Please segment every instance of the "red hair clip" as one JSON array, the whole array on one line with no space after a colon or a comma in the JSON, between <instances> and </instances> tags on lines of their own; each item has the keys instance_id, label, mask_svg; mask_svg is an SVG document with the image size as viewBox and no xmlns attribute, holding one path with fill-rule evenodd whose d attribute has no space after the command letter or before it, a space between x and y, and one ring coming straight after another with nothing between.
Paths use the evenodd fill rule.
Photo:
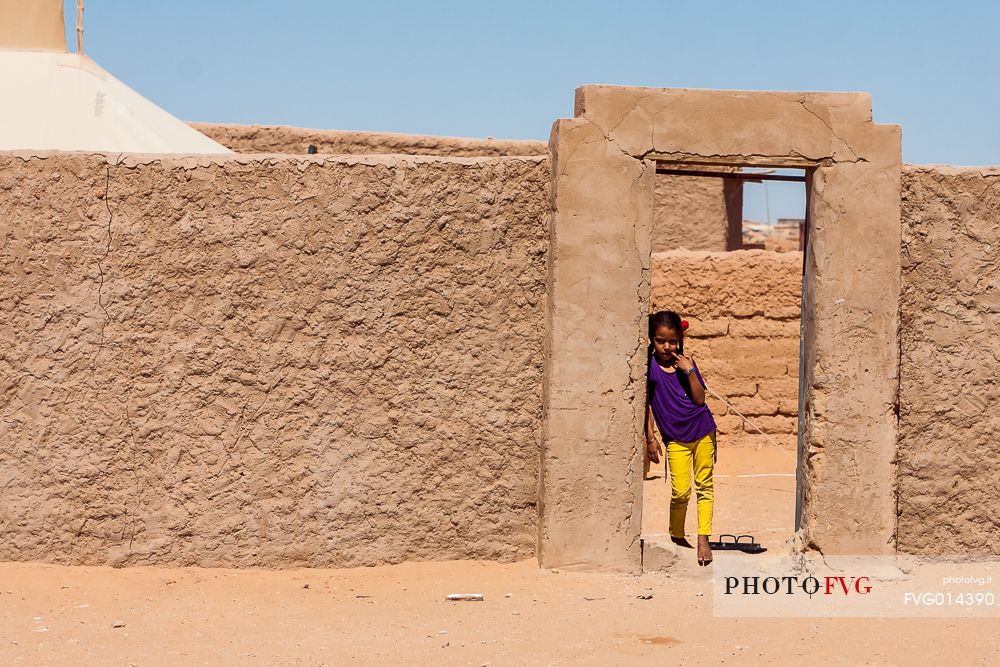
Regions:
<instances>
[{"instance_id":1,"label":"red hair clip","mask_svg":"<svg viewBox=\"0 0 1000 667\"><path fill-rule=\"evenodd\" d=\"M681 320L681 324L682 330L687 330L689 326L689 322L686 320Z\"/></svg>"}]
</instances>

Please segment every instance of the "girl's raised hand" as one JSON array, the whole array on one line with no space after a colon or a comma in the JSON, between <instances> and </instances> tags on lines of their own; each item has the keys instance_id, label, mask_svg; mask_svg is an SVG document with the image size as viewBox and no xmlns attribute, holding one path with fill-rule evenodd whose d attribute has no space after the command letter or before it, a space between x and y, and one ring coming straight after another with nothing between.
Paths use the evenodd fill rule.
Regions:
<instances>
[{"instance_id":1,"label":"girl's raised hand","mask_svg":"<svg viewBox=\"0 0 1000 667\"><path fill-rule=\"evenodd\" d=\"M690 371L693 367L693 357L689 358L684 356L677 353L673 353L676 365L678 369L686 373Z\"/></svg>"}]
</instances>

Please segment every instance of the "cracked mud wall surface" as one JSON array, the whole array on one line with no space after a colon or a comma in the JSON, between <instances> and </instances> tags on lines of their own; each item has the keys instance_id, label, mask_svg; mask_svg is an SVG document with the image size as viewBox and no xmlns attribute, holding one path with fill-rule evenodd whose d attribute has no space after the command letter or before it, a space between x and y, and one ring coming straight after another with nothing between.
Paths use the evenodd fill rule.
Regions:
<instances>
[{"instance_id":1,"label":"cracked mud wall surface","mask_svg":"<svg viewBox=\"0 0 1000 667\"><path fill-rule=\"evenodd\" d=\"M544 158L450 159L402 157L321 159L126 159L122 165L101 156L2 157L0 171L0 559L98 565L341 566L433 559L522 559L535 553L545 291L549 166Z\"/></svg>"},{"instance_id":2,"label":"cracked mud wall surface","mask_svg":"<svg viewBox=\"0 0 1000 667\"><path fill-rule=\"evenodd\" d=\"M315 145L319 154L396 154L459 157L517 156L549 155L546 142L532 141L462 138L391 133L319 130L285 126L191 123L193 128L238 153L306 154L309 144ZM738 247L742 242L742 187L736 183L724 183L721 179L658 175L654 180L652 248L656 251L683 248L692 250L719 251Z\"/></svg>"},{"instance_id":3,"label":"cracked mud wall surface","mask_svg":"<svg viewBox=\"0 0 1000 667\"><path fill-rule=\"evenodd\" d=\"M643 325L650 281L650 238L654 166L609 149L599 127L580 119L556 121L553 131L553 216L548 275L548 325L546 335L546 378L540 494L539 560L544 567L636 571L641 558L639 541L642 467L639 445L643 419L645 341Z\"/></svg>"},{"instance_id":4,"label":"cracked mud wall surface","mask_svg":"<svg viewBox=\"0 0 1000 667\"><path fill-rule=\"evenodd\" d=\"M904 171L903 185L902 302L899 465L898 549L908 553L979 555L1000 555L996 539L1000 529L1000 419L996 407L1000 402L1000 276L1000 168L961 168L912 166Z\"/></svg>"},{"instance_id":5,"label":"cracked mud wall surface","mask_svg":"<svg viewBox=\"0 0 1000 667\"><path fill-rule=\"evenodd\" d=\"M309 144L315 145L319 154L387 154L430 155L452 157L542 156L548 154L547 144L543 141L509 140L462 138L380 132L366 132L312 129L284 126L190 123L193 128L238 153L267 153L306 154Z\"/></svg>"},{"instance_id":6,"label":"cracked mud wall surface","mask_svg":"<svg viewBox=\"0 0 1000 667\"><path fill-rule=\"evenodd\" d=\"M649 311L674 310L691 323L685 337L685 352L694 356L707 383L716 392L727 398L736 410L750 419L773 440L791 449L795 447L797 433L802 254L749 250L732 252L679 252L653 253ZM707 401L716 419L720 437L720 449L730 443L767 445L767 438L710 394Z\"/></svg>"}]
</instances>

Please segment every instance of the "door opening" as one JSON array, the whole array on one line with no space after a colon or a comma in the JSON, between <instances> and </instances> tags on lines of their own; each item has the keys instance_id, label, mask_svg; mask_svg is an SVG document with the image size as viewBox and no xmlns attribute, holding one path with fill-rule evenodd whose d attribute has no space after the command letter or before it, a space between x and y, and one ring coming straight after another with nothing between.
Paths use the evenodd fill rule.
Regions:
<instances>
[{"instance_id":1,"label":"door opening","mask_svg":"<svg viewBox=\"0 0 1000 667\"><path fill-rule=\"evenodd\" d=\"M796 528L796 486L802 261L807 225L807 170L726 165L689 165L657 163L653 211L650 311L675 310L687 323L684 356L693 357L707 385L706 401L717 426L717 459L712 477L712 542L722 535L751 535L765 548L775 549L791 538ZM696 563L695 551L676 544L670 538L671 508L681 504L666 461L669 438L657 430L656 439L663 452L657 465L644 453L642 528L645 569L656 569L666 563ZM688 544L695 545L699 527L698 471L694 473L686 508L685 530Z\"/></svg>"}]
</instances>

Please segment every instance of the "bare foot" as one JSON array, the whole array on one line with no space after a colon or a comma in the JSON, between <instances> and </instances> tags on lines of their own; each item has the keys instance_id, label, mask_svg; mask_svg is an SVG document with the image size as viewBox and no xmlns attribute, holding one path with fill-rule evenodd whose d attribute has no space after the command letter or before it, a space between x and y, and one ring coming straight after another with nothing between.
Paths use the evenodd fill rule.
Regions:
<instances>
[{"instance_id":1,"label":"bare foot","mask_svg":"<svg viewBox=\"0 0 1000 667\"><path fill-rule=\"evenodd\" d=\"M697 558L699 566L707 566L712 562L713 558L708 535L698 535L697 554Z\"/></svg>"},{"instance_id":2,"label":"bare foot","mask_svg":"<svg viewBox=\"0 0 1000 667\"><path fill-rule=\"evenodd\" d=\"M671 536L671 541L676 545L681 546L687 548L695 548L687 540L685 537L675 537Z\"/></svg>"}]
</instances>

